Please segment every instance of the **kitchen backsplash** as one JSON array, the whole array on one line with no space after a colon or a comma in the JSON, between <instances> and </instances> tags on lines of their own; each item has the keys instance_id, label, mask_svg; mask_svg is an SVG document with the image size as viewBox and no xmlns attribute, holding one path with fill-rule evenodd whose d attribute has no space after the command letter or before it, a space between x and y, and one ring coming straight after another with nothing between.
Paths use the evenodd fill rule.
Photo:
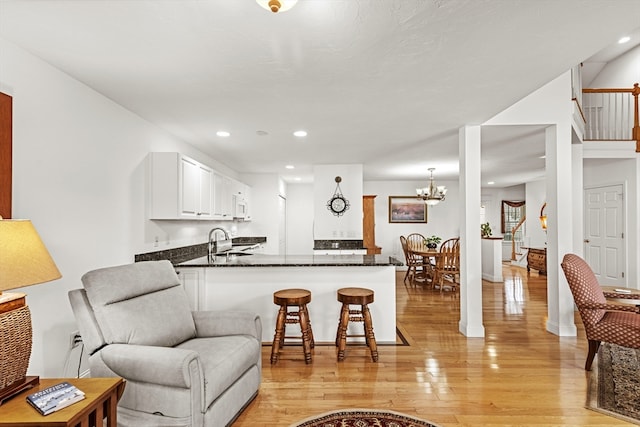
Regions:
<instances>
[{"instance_id":1,"label":"kitchen backsplash","mask_svg":"<svg viewBox=\"0 0 640 427\"><path fill-rule=\"evenodd\" d=\"M314 240L314 250L331 249L364 249L363 240Z\"/></svg>"},{"instance_id":2,"label":"kitchen backsplash","mask_svg":"<svg viewBox=\"0 0 640 427\"><path fill-rule=\"evenodd\" d=\"M134 262L163 260L165 259L169 260L174 264L180 263L204 256L208 255L208 244L205 243L187 246L139 254L134 255ZM266 237L235 237L231 240L233 245L251 245L259 243L264 243L267 241Z\"/></svg>"}]
</instances>

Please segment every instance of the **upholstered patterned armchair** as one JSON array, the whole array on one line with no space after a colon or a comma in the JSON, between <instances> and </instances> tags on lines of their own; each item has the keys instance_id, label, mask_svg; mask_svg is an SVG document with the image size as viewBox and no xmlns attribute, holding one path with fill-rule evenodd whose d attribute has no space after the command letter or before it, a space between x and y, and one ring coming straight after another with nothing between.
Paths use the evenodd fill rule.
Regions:
<instances>
[{"instance_id":1,"label":"upholstered patterned armchair","mask_svg":"<svg viewBox=\"0 0 640 427\"><path fill-rule=\"evenodd\" d=\"M594 358L602 341L630 348L640 348L640 310L637 306L618 304L607 301L606 297L618 299L640 299L640 294L629 294L613 292L604 292L588 264L581 258L574 254L566 254L561 264L582 319L589 345L588 353L585 365L585 370L590 370Z\"/></svg>"},{"instance_id":2,"label":"upholstered patterned armchair","mask_svg":"<svg viewBox=\"0 0 640 427\"><path fill-rule=\"evenodd\" d=\"M82 277L84 288L70 291L69 298L85 347L88 352L91 376L96 377L120 376L126 379L126 387L118 406L118 426L204 426L217 427L229 425L257 394L261 380L261 320L256 314L245 312L191 311L186 294L170 261L153 261L100 269L89 272Z\"/></svg>"}]
</instances>

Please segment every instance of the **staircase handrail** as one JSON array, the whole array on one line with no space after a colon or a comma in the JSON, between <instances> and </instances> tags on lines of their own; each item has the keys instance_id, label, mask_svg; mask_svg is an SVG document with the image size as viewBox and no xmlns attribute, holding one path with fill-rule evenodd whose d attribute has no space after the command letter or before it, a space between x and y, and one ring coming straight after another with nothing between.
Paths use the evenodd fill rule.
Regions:
<instances>
[{"instance_id":1,"label":"staircase handrail","mask_svg":"<svg viewBox=\"0 0 640 427\"><path fill-rule=\"evenodd\" d=\"M605 94L618 93L630 93L634 98L633 105L634 103L633 119L634 123L631 134L632 134L632 138L636 143L636 152L640 152L640 121L639 102L640 88L638 83L635 83L633 88L583 88L582 93L601 93Z\"/></svg>"},{"instance_id":2,"label":"staircase handrail","mask_svg":"<svg viewBox=\"0 0 640 427\"><path fill-rule=\"evenodd\" d=\"M514 261L516 260L515 237L517 231L523 224L526 219L526 215L523 215L522 217L516 226L512 228L511 233L512 238L511 239L511 260Z\"/></svg>"}]
</instances>

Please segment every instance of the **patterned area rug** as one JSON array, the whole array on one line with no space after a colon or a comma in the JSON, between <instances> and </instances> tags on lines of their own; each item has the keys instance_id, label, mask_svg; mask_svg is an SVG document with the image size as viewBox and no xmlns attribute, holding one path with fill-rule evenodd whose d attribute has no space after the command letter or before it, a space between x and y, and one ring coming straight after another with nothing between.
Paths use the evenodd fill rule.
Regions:
<instances>
[{"instance_id":1,"label":"patterned area rug","mask_svg":"<svg viewBox=\"0 0 640 427\"><path fill-rule=\"evenodd\" d=\"M590 374L587 404L588 408L632 423L640 425L640 350L625 348L614 344L602 343Z\"/></svg>"},{"instance_id":2,"label":"patterned area rug","mask_svg":"<svg viewBox=\"0 0 640 427\"><path fill-rule=\"evenodd\" d=\"M343 409L345 410L334 411L322 414L291 425L290 427L439 427L432 423L392 411L383 411L367 409Z\"/></svg>"}]
</instances>

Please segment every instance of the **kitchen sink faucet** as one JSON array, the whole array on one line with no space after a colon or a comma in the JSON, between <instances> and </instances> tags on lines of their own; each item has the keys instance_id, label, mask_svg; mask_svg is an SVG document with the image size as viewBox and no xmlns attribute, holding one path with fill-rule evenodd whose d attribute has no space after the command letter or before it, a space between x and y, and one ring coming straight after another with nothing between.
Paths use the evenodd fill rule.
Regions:
<instances>
[{"instance_id":1,"label":"kitchen sink faucet","mask_svg":"<svg viewBox=\"0 0 640 427\"><path fill-rule=\"evenodd\" d=\"M218 239L212 240L213 237L215 237L215 232L218 231L222 231L224 235L224 238L227 242L230 238L229 237L228 231L223 228L219 227L215 227L210 230L208 237L208 252L209 256L215 255L215 253L217 250L217 245ZM214 251L214 247L216 248Z\"/></svg>"}]
</instances>

